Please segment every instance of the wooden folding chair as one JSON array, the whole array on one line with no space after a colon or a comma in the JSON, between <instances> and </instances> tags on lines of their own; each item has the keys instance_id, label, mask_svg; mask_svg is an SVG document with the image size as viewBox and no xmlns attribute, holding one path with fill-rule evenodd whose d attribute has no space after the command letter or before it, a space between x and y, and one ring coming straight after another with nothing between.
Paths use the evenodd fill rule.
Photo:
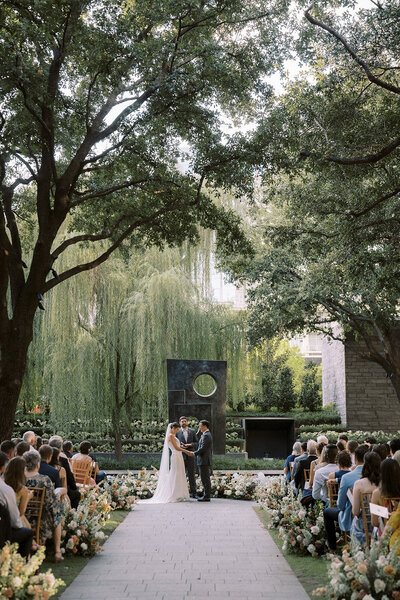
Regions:
<instances>
[{"instance_id":1,"label":"wooden folding chair","mask_svg":"<svg viewBox=\"0 0 400 600\"><path fill-rule=\"evenodd\" d=\"M306 483L310 481L310 469L303 469L304 473L305 484Z\"/></svg>"},{"instance_id":2,"label":"wooden folding chair","mask_svg":"<svg viewBox=\"0 0 400 600\"><path fill-rule=\"evenodd\" d=\"M72 469L75 480L78 487L86 488L91 486L90 482L92 473L94 468L94 463L92 462L76 460L72 460Z\"/></svg>"},{"instance_id":3,"label":"wooden folding chair","mask_svg":"<svg viewBox=\"0 0 400 600\"><path fill-rule=\"evenodd\" d=\"M365 533L366 547L370 547L371 541L371 537L370 530L372 526L371 521L371 514L370 505L371 501L372 493L364 493L360 492L360 501L364 532Z\"/></svg>"},{"instance_id":4,"label":"wooden folding chair","mask_svg":"<svg viewBox=\"0 0 400 600\"><path fill-rule=\"evenodd\" d=\"M328 494L329 502L329 507L332 508L337 506L337 501L339 489L339 483L335 481L330 480L333 483L328 483L329 479L328 481L327 479L325 483L326 485Z\"/></svg>"},{"instance_id":5,"label":"wooden folding chair","mask_svg":"<svg viewBox=\"0 0 400 600\"><path fill-rule=\"evenodd\" d=\"M395 498L382 497L380 503L382 506L387 507L389 513L389 517L390 515L397 511L400 502L400 498L397 497Z\"/></svg>"},{"instance_id":6,"label":"wooden folding chair","mask_svg":"<svg viewBox=\"0 0 400 600\"><path fill-rule=\"evenodd\" d=\"M29 487L27 488L33 492L32 498L29 501L26 508L25 515L29 522L31 523L35 533L34 537L37 544L40 545L40 529L45 493L45 487Z\"/></svg>"}]
</instances>

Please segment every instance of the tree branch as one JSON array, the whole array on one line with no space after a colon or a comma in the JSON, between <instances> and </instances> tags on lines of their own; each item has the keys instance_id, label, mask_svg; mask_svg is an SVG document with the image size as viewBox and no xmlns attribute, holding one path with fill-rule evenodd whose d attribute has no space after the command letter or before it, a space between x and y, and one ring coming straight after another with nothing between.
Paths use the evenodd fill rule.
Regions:
<instances>
[{"instance_id":1,"label":"tree branch","mask_svg":"<svg viewBox=\"0 0 400 600\"><path fill-rule=\"evenodd\" d=\"M307 20L312 24L317 26L331 34L336 39L341 43L347 52L357 63L364 71L370 81L378 86L398 95L400 92L400 87L388 83L373 75L367 63L357 55L343 36L330 26L314 18L309 12L312 7L311 7L304 12Z\"/></svg>"}]
</instances>

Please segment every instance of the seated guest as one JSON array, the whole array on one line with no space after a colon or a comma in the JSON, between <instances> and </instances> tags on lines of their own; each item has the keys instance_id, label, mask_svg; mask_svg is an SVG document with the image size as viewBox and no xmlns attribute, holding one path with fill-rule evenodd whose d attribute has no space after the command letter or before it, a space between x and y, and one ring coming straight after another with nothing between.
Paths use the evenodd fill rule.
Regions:
<instances>
[{"instance_id":1,"label":"seated guest","mask_svg":"<svg viewBox=\"0 0 400 600\"><path fill-rule=\"evenodd\" d=\"M9 460L10 460L15 457L16 451L16 444L11 440L4 440L0 445L0 451L6 454Z\"/></svg>"},{"instance_id":2,"label":"seated guest","mask_svg":"<svg viewBox=\"0 0 400 600\"><path fill-rule=\"evenodd\" d=\"M348 437L347 434L344 433L340 433L338 436L338 442L344 442L346 445L348 441Z\"/></svg>"},{"instance_id":3,"label":"seated guest","mask_svg":"<svg viewBox=\"0 0 400 600\"><path fill-rule=\"evenodd\" d=\"M22 557L27 557L31 554L33 537L33 530L23 526L20 515L14 490L0 477L0 502L7 510L10 518L11 530L10 541L13 543L18 543L18 550ZM8 458L6 454L0 452L0 475L3 475L8 462Z\"/></svg>"},{"instance_id":4,"label":"seated guest","mask_svg":"<svg viewBox=\"0 0 400 600\"><path fill-rule=\"evenodd\" d=\"M301 445L301 454L294 459L293 464L291 479L294 480L294 477L296 473L297 469L299 465L299 461L304 459L307 458L307 442L302 442Z\"/></svg>"},{"instance_id":5,"label":"seated guest","mask_svg":"<svg viewBox=\"0 0 400 600\"><path fill-rule=\"evenodd\" d=\"M326 482L330 473L337 470L336 457L338 452L335 444L328 444L326 447L326 459L327 465L317 470L314 477L312 492L312 497L316 500L321 500L326 503L328 500L328 494L326 486Z\"/></svg>"},{"instance_id":6,"label":"seated guest","mask_svg":"<svg viewBox=\"0 0 400 600\"><path fill-rule=\"evenodd\" d=\"M297 470L295 475L294 480L295 485L298 490L304 489L305 481L305 476L304 469L309 470L312 462L317 459L316 448L316 442L313 440L308 440L307 445L307 458L303 459L299 462L299 466Z\"/></svg>"},{"instance_id":7,"label":"seated guest","mask_svg":"<svg viewBox=\"0 0 400 600\"><path fill-rule=\"evenodd\" d=\"M389 456L389 458L391 458L397 461L399 464L400 466L400 450L398 450L394 453L393 457Z\"/></svg>"},{"instance_id":8,"label":"seated guest","mask_svg":"<svg viewBox=\"0 0 400 600\"><path fill-rule=\"evenodd\" d=\"M400 438L395 438L389 442L390 451L390 455L393 456L396 452L396 451L400 450Z\"/></svg>"},{"instance_id":9,"label":"seated guest","mask_svg":"<svg viewBox=\"0 0 400 600\"><path fill-rule=\"evenodd\" d=\"M20 438L11 438L11 441L14 442L15 446L22 441L24 441Z\"/></svg>"},{"instance_id":10,"label":"seated guest","mask_svg":"<svg viewBox=\"0 0 400 600\"><path fill-rule=\"evenodd\" d=\"M292 463L296 457L300 455L302 453L301 444L301 443L297 441L293 444L292 452L286 459L284 467L284 471L283 471L286 476L287 481L290 481L291 476L290 471L290 463Z\"/></svg>"},{"instance_id":11,"label":"seated guest","mask_svg":"<svg viewBox=\"0 0 400 600\"><path fill-rule=\"evenodd\" d=\"M59 452L58 461L62 468L65 469L67 484L68 495L72 508L77 508L80 500L81 496L76 484L75 478L73 474L71 469L69 460L64 452ZM54 449L54 448L60 451L63 445L63 439L59 436L56 435L51 437L49 441L49 445Z\"/></svg>"},{"instance_id":12,"label":"seated guest","mask_svg":"<svg viewBox=\"0 0 400 600\"><path fill-rule=\"evenodd\" d=\"M61 482L59 472L56 468L49 465L53 452L53 448L48 445L42 445L39 451L40 457L40 464L39 473L42 475L47 475L51 480L55 488L61 488Z\"/></svg>"},{"instance_id":13,"label":"seated guest","mask_svg":"<svg viewBox=\"0 0 400 600\"><path fill-rule=\"evenodd\" d=\"M373 436L369 436L365 438L364 444L365 444L369 446L374 445L378 442L376 440Z\"/></svg>"},{"instance_id":14,"label":"seated guest","mask_svg":"<svg viewBox=\"0 0 400 600\"><path fill-rule=\"evenodd\" d=\"M62 449L65 456L69 459L72 457L73 449L73 445L71 441L67 440L68 441L63 442Z\"/></svg>"},{"instance_id":15,"label":"seated guest","mask_svg":"<svg viewBox=\"0 0 400 600\"><path fill-rule=\"evenodd\" d=\"M30 446L30 450L35 450L36 436L34 432L32 431L28 431L23 434L23 441L29 444Z\"/></svg>"},{"instance_id":16,"label":"seated guest","mask_svg":"<svg viewBox=\"0 0 400 600\"><path fill-rule=\"evenodd\" d=\"M321 444L327 445L329 442L328 438L326 436L322 435L321 435L317 437L317 444L323 443Z\"/></svg>"},{"instance_id":17,"label":"seated guest","mask_svg":"<svg viewBox=\"0 0 400 600\"><path fill-rule=\"evenodd\" d=\"M20 441L16 446L16 456L23 456L25 453L26 452L30 451L30 446L27 442L23 441Z\"/></svg>"},{"instance_id":18,"label":"seated guest","mask_svg":"<svg viewBox=\"0 0 400 600\"><path fill-rule=\"evenodd\" d=\"M351 457L352 466L353 465L355 465L355 455L354 457L355 450L358 446L359 445L357 441L355 440L349 440L347 443L347 444L346 448L349 453Z\"/></svg>"},{"instance_id":19,"label":"seated guest","mask_svg":"<svg viewBox=\"0 0 400 600\"><path fill-rule=\"evenodd\" d=\"M66 488L67 486L67 481L66 472L65 468L61 466L59 459L60 451L57 447L52 447L52 456L49 463L50 466L55 468L58 470L62 487Z\"/></svg>"},{"instance_id":20,"label":"seated guest","mask_svg":"<svg viewBox=\"0 0 400 600\"><path fill-rule=\"evenodd\" d=\"M362 515L361 512L361 494L372 494L379 484L381 459L379 455L373 451L368 451L364 457L364 463L361 474L361 478L354 483L353 492L353 498L352 509L353 519L351 529L351 534L352 540L362 545L365 545L365 535Z\"/></svg>"},{"instance_id":21,"label":"seated guest","mask_svg":"<svg viewBox=\"0 0 400 600\"><path fill-rule=\"evenodd\" d=\"M343 451L345 451L347 443L346 442L342 440L338 440L338 442L336 444L337 448L339 453Z\"/></svg>"},{"instance_id":22,"label":"seated guest","mask_svg":"<svg viewBox=\"0 0 400 600\"><path fill-rule=\"evenodd\" d=\"M61 518L60 503L50 479L47 475L42 475L39 473L40 459L40 454L36 451L28 451L24 456L26 463L26 469L25 473L27 478L26 485L30 487L45 487L44 503L40 527L40 537L43 542L50 538L53 539L55 551L55 562L63 560L60 547L61 537ZM29 514L26 515L29 521Z\"/></svg>"},{"instance_id":23,"label":"seated guest","mask_svg":"<svg viewBox=\"0 0 400 600\"><path fill-rule=\"evenodd\" d=\"M387 458L381 462L380 469L380 478L379 487L373 491L371 502L379 505L383 505L382 498L400 498L400 467L399 463L391 458ZM372 526L376 527L380 527L379 516L372 514Z\"/></svg>"},{"instance_id":24,"label":"seated guest","mask_svg":"<svg viewBox=\"0 0 400 600\"><path fill-rule=\"evenodd\" d=\"M92 451L92 447L91 442L87 441L82 441L79 446L79 451L77 454L73 455L71 459L72 465L77 461L85 463L93 463L94 467L94 475L95 479L91 479L91 483L93 484L101 482L105 477L105 472L99 472L97 461L94 456L90 454Z\"/></svg>"},{"instance_id":25,"label":"seated guest","mask_svg":"<svg viewBox=\"0 0 400 600\"><path fill-rule=\"evenodd\" d=\"M370 446L370 450L375 452L381 457L381 461L385 460L388 456L389 452L389 446L386 444L376 444Z\"/></svg>"},{"instance_id":26,"label":"seated guest","mask_svg":"<svg viewBox=\"0 0 400 600\"><path fill-rule=\"evenodd\" d=\"M43 440L42 437L38 436L36 438L35 448L38 452L40 448L43 444Z\"/></svg>"},{"instance_id":27,"label":"seated guest","mask_svg":"<svg viewBox=\"0 0 400 600\"><path fill-rule=\"evenodd\" d=\"M337 507L324 508L324 523L326 531L328 544L330 549L336 550L336 538L335 521L339 521L339 526L342 531L350 531L352 522L352 503L347 495L349 490L353 488L356 481L360 479L364 462L364 456L368 450L368 445L359 445L355 451L356 468L351 471L343 475L341 479L337 503Z\"/></svg>"},{"instance_id":28,"label":"seated guest","mask_svg":"<svg viewBox=\"0 0 400 600\"><path fill-rule=\"evenodd\" d=\"M339 483L343 475L351 470L352 463L351 462L351 456L347 451L343 450L337 454L336 461L339 468L338 470L333 472L329 474L328 479L330 481L334 481L335 483Z\"/></svg>"},{"instance_id":29,"label":"seated guest","mask_svg":"<svg viewBox=\"0 0 400 600\"><path fill-rule=\"evenodd\" d=\"M50 479L54 485L56 494L62 497L67 496L67 488L62 486L58 469L50 465L51 460L53 455L53 448L48 445L41 445L39 452L41 460L40 464L39 473L42 475L47 475Z\"/></svg>"},{"instance_id":30,"label":"seated guest","mask_svg":"<svg viewBox=\"0 0 400 600\"><path fill-rule=\"evenodd\" d=\"M25 486L26 480L25 469L26 463L23 457L15 457L9 461L5 469L3 478L6 484L10 486L14 491L21 519L23 526L31 529L31 526L25 515L28 503L34 493ZM32 543L32 550L36 551L39 547L34 540Z\"/></svg>"},{"instance_id":31,"label":"seated guest","mask_svg":"<svg viewBox=\"0 0 400 600\"><path fill-rule=\"evenodd\" d=\"M328 445L323 442L319 442L316 447L316 451L317 459L311 462L310 467L310 488L312 488L313 483L316 470L317 470L321 467L326 466L326 463L324 458L326 445Z\"/></svg>"}]
</instances>

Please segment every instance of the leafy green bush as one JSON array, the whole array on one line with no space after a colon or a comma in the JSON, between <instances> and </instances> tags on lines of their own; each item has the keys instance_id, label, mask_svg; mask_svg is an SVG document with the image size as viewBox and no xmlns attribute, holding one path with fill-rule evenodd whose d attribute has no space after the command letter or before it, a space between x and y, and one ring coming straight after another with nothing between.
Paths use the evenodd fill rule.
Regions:
<instances>
[{"instance_id":1,"label":"leafy green bush","mask_svg":"<svg viewBox=\"0 0 400 600\"><path fill-rule=\"evenodd\" d=\"M361 443L368 437L372 436L376 439L377 443L385 443L391 439L398 437L400 437L400 431L393 433L388 433L381 430L375 431L349 430L341 427L340 432L345 432L349 438ZM309 439L315 439L320 435L324 435L328 438L329 442L336 442L338 437L338 431L331 429L328 425L327 429L321 429L310 431L303 431L299 437L300 441L306 441Z\"/></svg>"},{"instance_id":2,"label":"leafy green bush","mask_svg":"<svg viewBox=\"0 0 400 600\"><path fill-rule=\"evenodd\" d=\"M239 419L247 417L272 417L291 418L295 420L295 426L298 427L305 425L311 426L323 424L325 426L326 424L333 425L340 424L340 416L334 408L330 407L314 412L295 410L289 412L277 411L270 411L264 412L256 410L241 412L228 412L229 419Z\"/></svg>"},{"instance_id":3,"label":"leafy green bush","mask_svg":"<svg viewBox=\"0 0 400 600\"><path fill-rule=\"evenodd\" d=\"M284 464L284 460L280 459L264 460L266 459L250 459L226 457L217 457L213 458L213 470L277 470L283 469ZM159 469L160 457L143 456L145 457L130 457L124 458L119 463L115 458L101 457L100 465L102 469L109 470L136 470L144 468L149 469L153 467Z\"/></svg>"}]
</instances>

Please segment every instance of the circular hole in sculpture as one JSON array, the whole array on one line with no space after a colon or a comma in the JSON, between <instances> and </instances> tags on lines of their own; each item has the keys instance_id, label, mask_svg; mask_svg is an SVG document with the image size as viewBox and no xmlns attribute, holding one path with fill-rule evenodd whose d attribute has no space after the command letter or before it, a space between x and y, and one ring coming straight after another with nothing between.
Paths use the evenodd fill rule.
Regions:
<instances>
[{"instance_id":1,"label":"circular hole in sculpture","mask_svg":"<svg viewBox=\"0 0 400 600\"><path fill-rule=\"evenodd\" d=\"M194 382L194 389L196 393L200 396L211 396L217 390L217 385L215 379L210 374L203 373L196 378Z\"/></svg>"}]
</instances>

